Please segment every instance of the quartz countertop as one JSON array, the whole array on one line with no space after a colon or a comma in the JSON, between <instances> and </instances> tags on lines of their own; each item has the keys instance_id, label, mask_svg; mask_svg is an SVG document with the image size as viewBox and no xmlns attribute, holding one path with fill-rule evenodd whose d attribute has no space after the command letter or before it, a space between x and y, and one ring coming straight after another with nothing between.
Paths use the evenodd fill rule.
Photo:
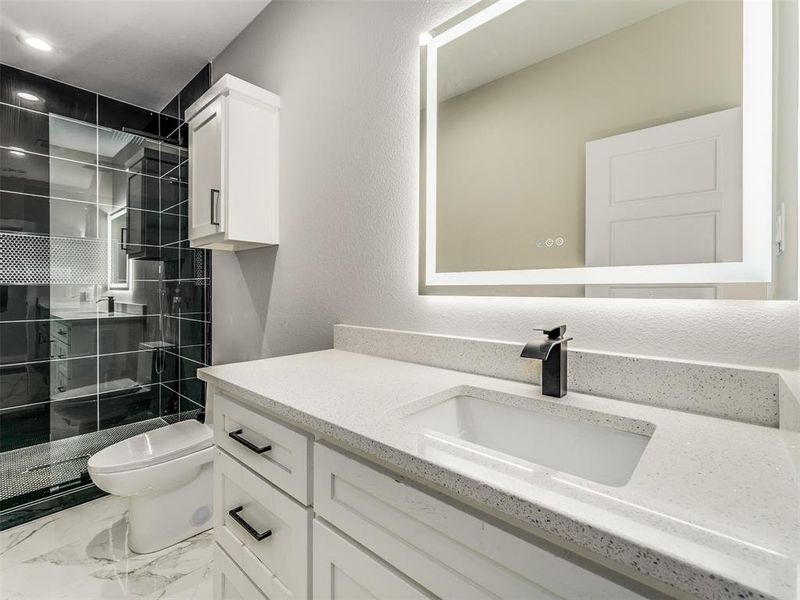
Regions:
<instances>
[{"instance_id":1,"label":"quartz countertop","mask_svg":"<svg viewBox=\"0 0 800 600\"><path fill-rule=\"evenodd\" d=\"M533 527L690 594L705 598L761 597L794 600L798 597L798 558L800 550L800 437L798 433L571 392L562 400L542 396L538 386L338 350L323 351L199 369L197 377L269 413L447 491L452 495L503 515L507 520ZM599 411L617 418L645 421L655 427L651 438L628 484L616 488L536 465L524 475L501 472L477 461L431 452L422 429L397 417L404 406L459 386L472 386L530 399L533 404L558 403L558 410Z\"/></svg>"}]
</instances>

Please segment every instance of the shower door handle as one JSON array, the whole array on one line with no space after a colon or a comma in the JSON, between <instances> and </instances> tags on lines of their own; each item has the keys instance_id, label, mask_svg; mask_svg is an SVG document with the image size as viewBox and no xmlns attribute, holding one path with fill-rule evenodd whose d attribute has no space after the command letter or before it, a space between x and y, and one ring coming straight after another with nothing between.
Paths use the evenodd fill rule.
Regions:
<instances>
[{"instance_id":1,"label":"shower door handle","mask_svg":"<svg viewBox=\"0 0 800 600\"><path fill-rule=\"evenodd\" d=\"M266 445L261 447L257 446L251 442L242 437L243 429L239 429L228 433L229 437L248 448L248 449L257 454L262 454L266 452L272 450L271 445Z\"/></svg>"},{"instance_id":2,"label":"shower door handle","mask_svg":"<svg viewBox=\"0 0 800 600\"><path fill-rule=\"evenodd\" d=\"M239 513L243 510L244 506L239 506L227 512L229 516L257 541L261 541L271 536L273 531L270 529L260 533L248 523L244 519Z\"/></svg>"},{"instance_id":3,"label":"shower door handle","mask_svg":"<svg viewBox=\"0 0 800 600\"><path fill-rule=\"evenodd\" d=\"M220 225L219 204L220 194L220 190L216 189L210 189L210 224L218 226Z\"/></svg>"}]
</instances>

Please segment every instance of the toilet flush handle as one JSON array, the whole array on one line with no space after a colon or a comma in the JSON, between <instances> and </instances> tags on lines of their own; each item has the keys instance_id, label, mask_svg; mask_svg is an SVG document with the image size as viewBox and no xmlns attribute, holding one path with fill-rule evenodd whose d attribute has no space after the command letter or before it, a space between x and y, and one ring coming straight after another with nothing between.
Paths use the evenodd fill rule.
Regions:
<instances>
[{"instance_id":1,"label":"toilet flush handle","mask_svg":"<svg viewBox=\"0 0 800 600\"><path fill-rule=\"evenodd\" d=\"M227 435L233 439L246 447L253 452L257 454L262 454L266 452L272 450L271 445L267 445L260 447L256 445L242 437L243 429L239 429L231 432Z\"/></svg>"}]
</instances>

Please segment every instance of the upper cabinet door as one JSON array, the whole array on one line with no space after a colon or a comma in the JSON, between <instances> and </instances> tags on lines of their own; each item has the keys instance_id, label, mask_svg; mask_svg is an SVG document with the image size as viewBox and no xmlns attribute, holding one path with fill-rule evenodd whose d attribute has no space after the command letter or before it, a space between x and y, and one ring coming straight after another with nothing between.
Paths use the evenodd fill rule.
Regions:
<instances>
[{"instance_id":1,"label":"upper cabinet door","mask_svg":"<svg viewBox=\"0 0 800 600\"><path fill-rule=\"evenodd\" d=\"M226 74L184 112L189 126L189 137L191 158L189 200L190 242L191 246L218 250L244 250L278 243L278 124L280 99L277 95L230 75Z\"/></svg>"},{"instance_id":2,"label":"upper cabinet door","mask_svg":"<svg viewBox=\"0 0 800 600\"><path fill-rule=\"evenodd\" d=\"M190 238L193 239L215 234L225 231L225 220L222 157L223 157L224 100L220 98L202 111L190 121L190 148L191 160L189 164L190 176L190 195L189 210Z\"/></svg>"}]
</instances>

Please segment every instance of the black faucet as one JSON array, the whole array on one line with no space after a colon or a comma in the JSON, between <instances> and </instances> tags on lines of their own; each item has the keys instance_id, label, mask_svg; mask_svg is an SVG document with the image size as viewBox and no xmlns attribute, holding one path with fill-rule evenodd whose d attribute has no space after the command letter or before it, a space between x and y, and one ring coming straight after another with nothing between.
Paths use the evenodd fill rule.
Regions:
<instances>
[{"instance_id":1,"label":"black faucet","mask_svg":"<svg viewBox=\"0 0 800 600\"><path fill-rule=\"evenodd\" d=\"M108 303L108 311L107 309L108 314L113 314L114 312L114 297L110 295L108 296L102 297L95 302L98 303L102 301L107 301Z\"/></svg>"},{"instance_id":2,"label":"black faucet","mask_svg":"<svg viewBox=\"0 0 800 600\"><path fill-rule=\"evenodd\" d=\"M533 331L540 331L546 336L543 340L527 343L521 353L520 357L542 360L542 368L541 387L544 395L560 398L566 395L567 391L567 342L572 339L563 337L566 330L566 324L552 329L537 328Z\"/></svg>"}]
</instances>

